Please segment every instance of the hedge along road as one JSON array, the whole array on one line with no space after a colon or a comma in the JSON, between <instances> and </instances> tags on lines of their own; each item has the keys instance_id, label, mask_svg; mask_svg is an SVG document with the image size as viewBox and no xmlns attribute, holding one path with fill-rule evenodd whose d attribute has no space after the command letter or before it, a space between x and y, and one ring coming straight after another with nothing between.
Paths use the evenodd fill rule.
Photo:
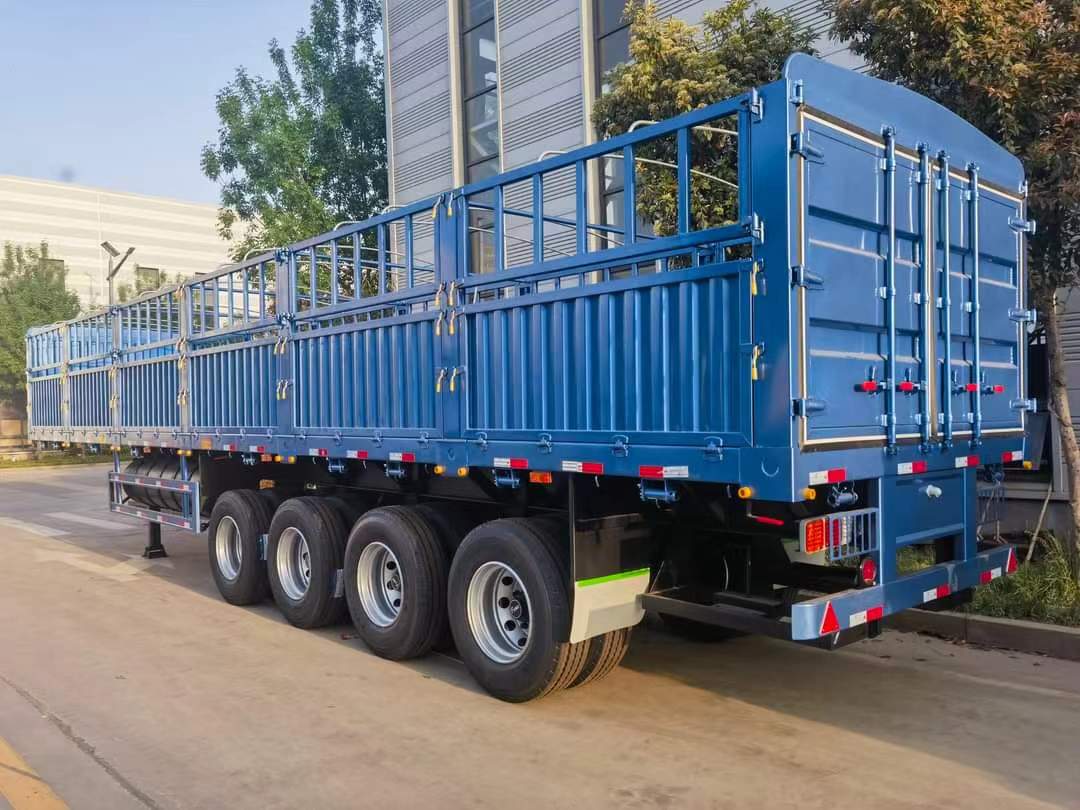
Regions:
<instances>
[{"instance_id":1,"label":"hedge along road","mask_svg":"<svg viewBox=\"0 0 1080 810\"><path fill-rule=\"evenodd\" d=\"M952 806L999 807L1080 806L1080 776L1074 761L1080 717L1080 663L974 649L896 632L833 654L750 636L715 645L691 644L648 628L638 630L625 666L604 682L523 706L507 705L481 694L458 660L437 655L409 664L390 663L369 654L344 625L315 633L290 628L269 604L250 609L230 607L217 596L207 565L204 539L166 531L167 560L141 560L146 530L106 512L102 468L0 471L0 735L72 808L201 807L505 806L738 807Z\"/></svg>"}]
</instances>

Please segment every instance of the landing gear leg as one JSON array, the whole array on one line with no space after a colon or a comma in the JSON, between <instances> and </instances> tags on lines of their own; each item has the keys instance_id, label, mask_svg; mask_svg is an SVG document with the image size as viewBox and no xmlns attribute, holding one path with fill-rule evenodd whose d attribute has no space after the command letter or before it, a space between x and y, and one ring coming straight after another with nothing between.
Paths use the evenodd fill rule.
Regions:
<instances>
[{"instance_id":1,"label":"landing gear leg","mask_svg":"<svg viewBox=\"0 0 1080 810\"><path fill-rule=\"evenodd\" d=\"M161 541L161 525L157 523L148 523L148 544L144 549L142 556L148 559L164 558L168 556L164 547Z\"/></svg>"}]
</instances>

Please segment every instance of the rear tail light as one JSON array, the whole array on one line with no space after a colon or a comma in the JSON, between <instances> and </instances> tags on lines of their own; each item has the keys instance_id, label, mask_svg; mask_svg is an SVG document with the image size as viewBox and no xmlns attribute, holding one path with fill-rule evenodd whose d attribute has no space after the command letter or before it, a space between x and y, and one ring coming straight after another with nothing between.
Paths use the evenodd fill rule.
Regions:
<instances>
[{"instance_id":1,"label":"rear tail light","mask_svg":"<svg viewBox=\"0 0 1080 810\"><path fill-rule=\"evenodd\" d=\"M826 519L819 518L805 522L802 528L802 550L806 553L812 554L820 552L824 550L826 546Z\"/></svg>"},{"instance_id":2,"label":"rear tail light","mask_svg":"<svg viewBox=\"0 0 1080 810\"><path fill-rule=\"evenodd\" d=\"M871 557L866 557L860 562L859 570L860 582L864 585L874 585L877 575L877 566L875 560Z\"/></svg>"},{"instance_id":3,"label":"rear tail light","mask_svg":"<svg viewBox=\"0 0 1080 810\"><path fill-rule=\"evenodd\" d=\"M808 555L827 552L828 561L837 561L854 557L860 557L878 550L878 511L875 507L834 513L800 521L799 528L800 550Z\"/></svg>"}]
</instances>

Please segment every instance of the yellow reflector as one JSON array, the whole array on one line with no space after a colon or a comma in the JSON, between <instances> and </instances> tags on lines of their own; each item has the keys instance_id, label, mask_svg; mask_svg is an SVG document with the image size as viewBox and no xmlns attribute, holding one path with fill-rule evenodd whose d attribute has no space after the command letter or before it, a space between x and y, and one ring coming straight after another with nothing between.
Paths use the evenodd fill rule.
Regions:
<instances>
[{"instance_id":1,"label":"yellow reflector","mask_svg":"<svg viewBox=\"0 0 1080 810\"><path fill-rule=\"evenodd\" d=\"M457 477L464 477L468 476L469 471L469 467L459 467L457 470Z\"/></svg>"},{"instance_id":2,"label":"yellow reflector","mask_svg":"<svg viewBox=\"0 0 1080 810\"><path fill-rule=\"evenodd\" d=\"M201 438L199 444L200 448L208 450L212 448L212 438Z\"/></svg>"},{"instance_id":3,"label":"yellow reflector","mask_svg":"<svg viewBox=\"0 0 1080 810\"><path fill-rule=\"evenodd\" d=\"M275 485L275 481L271 479L261 479L259 482L259 489L272 489Z\"/></svg>"},{"instance_id":4,"label":"yellow reflector","mask_svg":"<svg viewBox=\"0 0 1080 810\"><path fill-rule=\"evenodd\" d=\"M552 472L542 471L530 471L529 478L530 483L537 484L551 484L553 480Z\"/></svg>"},{"instance_id":5,"label":"yellow reflector","mask_svg":"<svg viewBox=\"0 0 1080 810\"><path fill-rule=\"evenodd\" d=\"M816 500L817 494L816 490L812 488L808 487L803 490L802 494L805 500L811 501Z\"/></svg>"},{"instance_id":6,"label":"yellow reflector","mask_svg":"<svg viewBox=\"0 0 1080 810\"><path fill-rule=\"evenodd\" d=\"M753 495L753 491L751 487L747 486L742 486L737 489L737 494L740 499L750 499Z\"/></svg>"},{"instance_id":7,"label":"yellow reflector","mask_svg":"<svg viewBox=\"0 0 1080 810\"><path fill-rule=\"evenodd\" d=\"M280 462L284 461L284 457L282 455L278 454L273 457L274 462Z\"/></svg>"},{"instance_id":8,"label":"yellow reflector","mask_svg":"<svg viewBox=\"0 0 1080 810\"><path fill-rule=\"evenodd\" d=\"M270 462L274 460L273 455L269 454L260 454L260 462Z\"/></svg>"},{"instance_id":9,"label":"yellow reflector","mask_svg":"<svg viewBox=\"0 0 1080 810\"><path fill-rule=\"evenodd\" d=\"M287 458L287 463L292 464L296 462L296 456L294 455L289 455Z\"/></svg>"},{"instance_id":10,"label":"yellow reflector","mask_svg":"<svg viewBox=\"0 0 1080 810\"><path fill-rule=\"evenodd\" d=\"M445 466L441 465L434 465L434 473L440 476L444 474L446 470Z\"/></svg>"},{"instance_id":11,"label":"yellow reflector","mask_svg":"<svg viewBox=\"0 0 1080 810\"><path fill-rule=\"evenodd\" d=\"M1029 460L1024 460L1022 465L1025 470L1032 470L1034 466L1033 461Z\"/></svg>"}]
</instances>

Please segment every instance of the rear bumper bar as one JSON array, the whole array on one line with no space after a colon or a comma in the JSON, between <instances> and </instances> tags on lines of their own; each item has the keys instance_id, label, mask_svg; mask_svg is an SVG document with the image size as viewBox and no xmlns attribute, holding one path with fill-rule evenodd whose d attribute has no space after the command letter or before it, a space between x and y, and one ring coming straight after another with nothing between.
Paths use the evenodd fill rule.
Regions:
<instances>
[{"instance_id":1,"label":"rear bumper bar","mask_svg":"<svg viewBox=\"0 0 1080 810\"><path fill-rule=\"evenodd\" d=\"M798 641L809 641L861 626L884 617L991 581L1015 570L1016 558L1014 547L1006 545L978 553L968 560L943 563L930 567L888 583L866 588L846 590L793 604L791 610L791 639Z\"/></svg>"}]
</instances>

